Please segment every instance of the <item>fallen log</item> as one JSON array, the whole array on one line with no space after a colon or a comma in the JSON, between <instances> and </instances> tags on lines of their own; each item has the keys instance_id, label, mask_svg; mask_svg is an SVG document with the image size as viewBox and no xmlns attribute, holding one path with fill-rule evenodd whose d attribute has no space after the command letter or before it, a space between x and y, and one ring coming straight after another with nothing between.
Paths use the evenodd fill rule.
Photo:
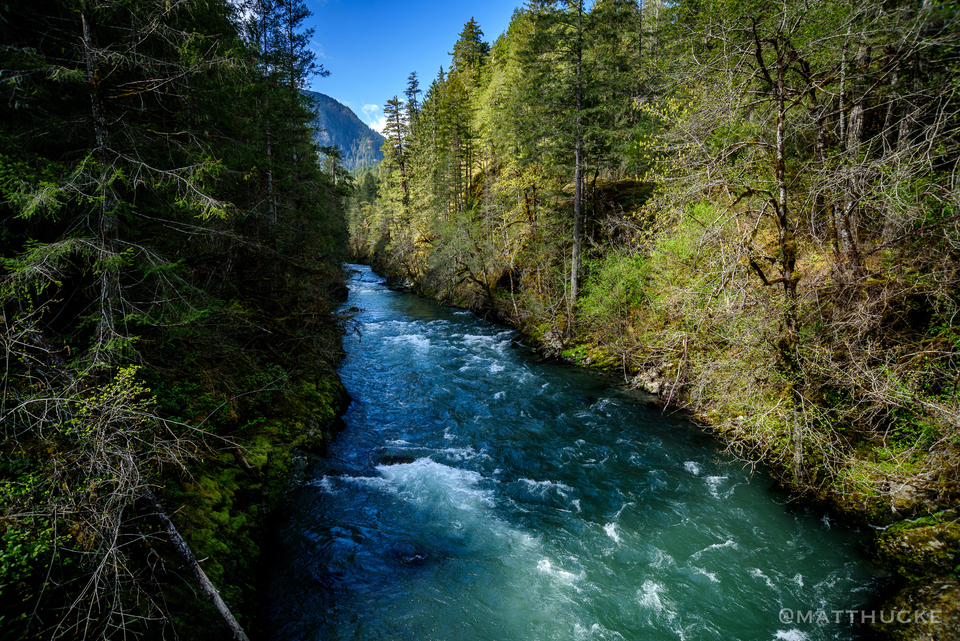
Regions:
<instances>
[{"instance_id":1,"label":"fallen log","mask_svg":"<svg viewBox=\"0 0 960 641\"><path fill-rule=\"evenodd\" d=\"M239 641L249 641L249 639L218 592L201 567L190 547L180 534L151 489L145 487L143 497L153 510L156 517L167 534L169 540L177 550L184 562L194 573L204 593L211 601L219 612L235 638Z\"/></svg>"}]
</instances>

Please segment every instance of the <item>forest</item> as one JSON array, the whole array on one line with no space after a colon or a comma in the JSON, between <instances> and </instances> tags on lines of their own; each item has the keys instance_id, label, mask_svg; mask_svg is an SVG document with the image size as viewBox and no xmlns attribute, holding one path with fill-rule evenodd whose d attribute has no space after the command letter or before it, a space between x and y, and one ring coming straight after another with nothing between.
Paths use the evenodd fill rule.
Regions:
<instances>
[{"instance_id":1,"label":"forest","mask_svg":"<svg viewBox=\"0 0 960 641\"><path fill-rule=\"evenodd\" d=\"M3 389L0 407L0 639L244 638L258 629L256 596L264 519L283 499L289 476L298 466L294 448L321 450L332 421L347 400L334 368L341 351L341 319L334 314L344 290L341 270L351 178L332 160L336 150L317 148L312 104L302 90L310 79L326 73L310 49L309 11L303 2L202 0L43 0L0 4L0 89L0 222Z\"/></svg>"},{"instance_id":2,"label":"forest","mask_svg":"<svg viewBox=\"0 0 960 641\"><path fill-rule=\"evenodd\" d=\"M535 1L517 9L507 31L490 44L472 18L453 44L451 65L422 87L417 73L410 74L407 92L388 101L385 154L375 186L354 199L350 216L352 251L405 287L513 325L546 354L620 374L628 384L658 395L665 414L682 410L716 433L745 465L769 464L784 487L879 529L880 556L911 582L913 602L937 591L956 608L960 533L955 507L960 496L960 242L958 8L954 1L771 2L766 0Z\"/></svg>"},{"instance_id":3,"label":"forest","mask_svg":"<svg viewBox=\"0 0 960 641\"><path fill-rule=\"evenodd\" d=\"M264 627L258 601L270 515L280 509L308 454L320 453L348 399L335 373L347 319L336 312L345 293L341 265L347 259L371 263L397 285L512 325L546 355L619 374L626 385L657 395L664 414L683 412L716 434L743 465L769 468L786 490L876 529L878 558L902 578L893 606L938 609L958 624L960 429L960 135L960 33L956 0L676 0L531 0L515 11L508 30L490 44L473 18L452 38L452 64L424 83L412 72L405 93L388 101L383 161L375 172L352 178L332 148L318 147L308 80L326 73L310 49L309 11L302 0L17 0L0 4L0 221L3 388L0 413L0 639L256 638Z\"/></svg>"}]
</instances>

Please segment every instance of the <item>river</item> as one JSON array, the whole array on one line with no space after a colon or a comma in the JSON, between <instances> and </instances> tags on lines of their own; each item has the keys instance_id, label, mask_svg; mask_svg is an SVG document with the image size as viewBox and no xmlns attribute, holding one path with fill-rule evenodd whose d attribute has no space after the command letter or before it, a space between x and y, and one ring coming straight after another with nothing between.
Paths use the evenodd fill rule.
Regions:
<instances>
[{"instance_id":1,"label":"river","mask_svg":"<svg viewBox=\"0 0 960 641\"><path fill-rule=\"evenodd\" d=\"M348 306L359 307L355 328L347 333L341 376L354 401L344 417L346 428L330 445L328 459L314 466L279 537L282 542L267 604L274 639L328 640L468 640L515 641L595 639L786 640L855 639L855 631L838 612L866 604L877 588L878 578L863 554L866 533L848 530L817 510L788 503L763 473L752 474L726 456L712 438L681 422L668 420L607 378L561 364L540 361L532 351L516 345L514 331L409 294L391 291L367 266L352 266Z\"/></svg>"}]
</instances>

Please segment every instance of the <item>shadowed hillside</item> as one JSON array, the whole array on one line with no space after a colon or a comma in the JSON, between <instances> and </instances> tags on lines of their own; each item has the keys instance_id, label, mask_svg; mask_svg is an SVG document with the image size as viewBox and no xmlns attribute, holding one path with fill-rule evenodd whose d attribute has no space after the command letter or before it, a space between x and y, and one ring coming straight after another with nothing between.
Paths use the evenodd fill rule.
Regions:
<instances>
[{"instance_id":1,"label":"shadowed hillside","mask_svg":"<svg viewBox=\"0 0 960 641\"><path fill-rule=\"evenodd\" d=\"M327 146L335 145L341 148L344 166L348 171L358 167L374 165L383 159L383 153L380 148L384 141L383 137L360 120L351 109L325 94L307 91L306 94L313 98L317 107L317 115L316 124L319 130L318 143Z\"/></svg>"}]
</instances>

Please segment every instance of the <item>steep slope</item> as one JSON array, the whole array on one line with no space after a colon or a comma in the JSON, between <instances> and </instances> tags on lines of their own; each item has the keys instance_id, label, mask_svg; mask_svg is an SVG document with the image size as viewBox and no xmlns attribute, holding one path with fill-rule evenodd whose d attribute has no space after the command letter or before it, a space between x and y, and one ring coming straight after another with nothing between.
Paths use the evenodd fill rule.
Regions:
<instances>
[{"instance_id":1,"label":"steep slope","mask_svg":"<svg viewBox=\"0 0 960 641\"><path fill-rule=\"evenodd\" d=\"M328 146L335 145L340 147L345 168L349 170L378 163L384 158L380 148L384 141L383 137L360 120L350 108L322 93L307 91L306 94L313 98L317 106L317 118L315 122L318 129L318 139L320 144Z\"/></svg>"}]
</instances>

